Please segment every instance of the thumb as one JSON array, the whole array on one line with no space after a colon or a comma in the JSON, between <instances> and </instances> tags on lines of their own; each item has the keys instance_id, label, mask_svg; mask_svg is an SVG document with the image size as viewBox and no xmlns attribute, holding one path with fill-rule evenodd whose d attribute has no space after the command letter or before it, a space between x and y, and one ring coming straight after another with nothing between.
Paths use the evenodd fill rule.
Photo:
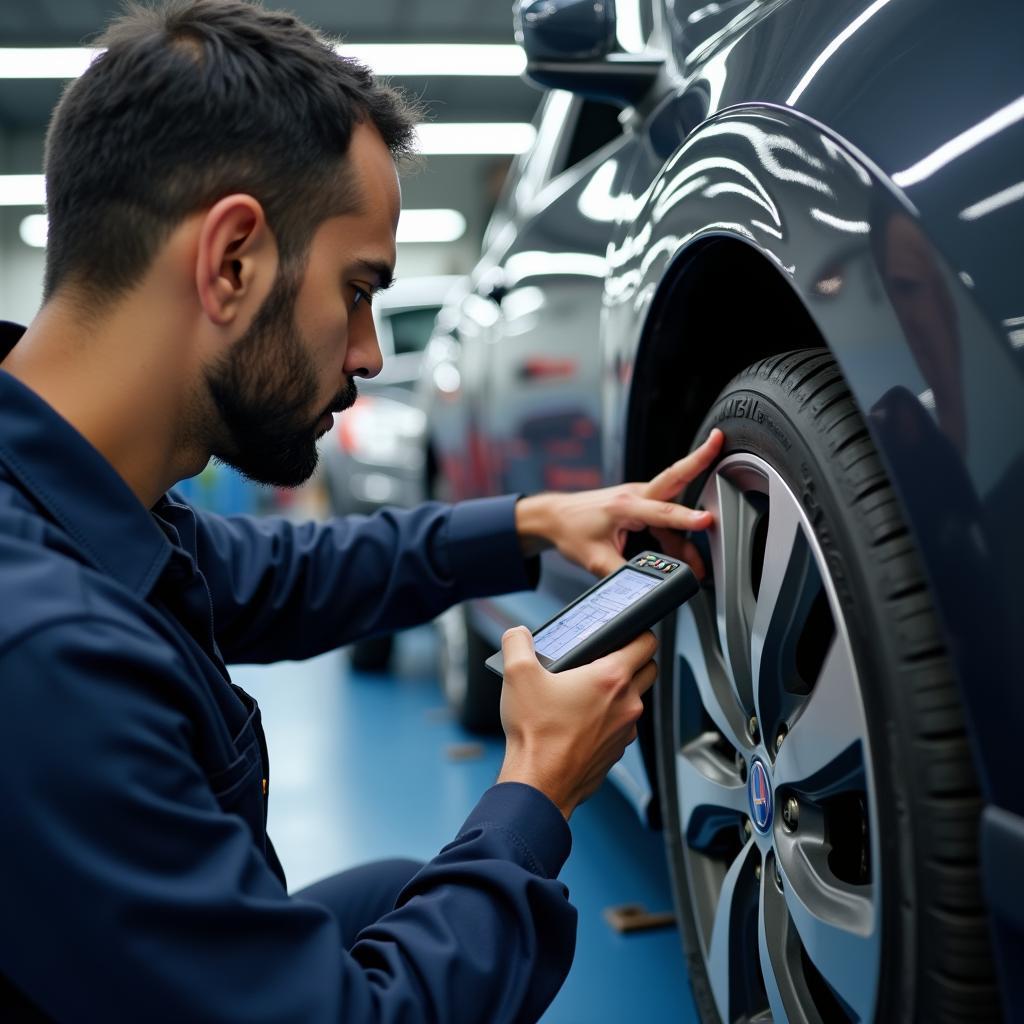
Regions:
<instances>
[{"instance_id":1,"label":"thumb","mask_svg":"<svg viewBox=\"0 0 1024 1024\"><path fill-rule=\"evenodd\" d=\"M532 633L524 626L518 626L506 631L502 638L502 649L504 665L507 672L512 665L524 663L536 663L536 657L534 653Z\"/></svg>"}]
</instances>

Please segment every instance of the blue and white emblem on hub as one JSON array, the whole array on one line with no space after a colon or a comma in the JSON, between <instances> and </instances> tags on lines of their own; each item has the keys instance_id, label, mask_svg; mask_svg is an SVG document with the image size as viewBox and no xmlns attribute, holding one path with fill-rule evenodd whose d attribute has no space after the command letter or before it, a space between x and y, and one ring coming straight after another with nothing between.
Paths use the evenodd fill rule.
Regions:
<instances>
[{"instance_id":1,"label":"blue and white emblem on hub","mask_svg":"<svg viewBox=\"0 0 1024 1024\"><path fill-rule=\"evenodd\" d=\"M748 783L748 797L752 823L759 833L766 834L771 830L773 815L773 801L768 773L762 761L756 758L751 761Z\"/></svg>"}]
</instances>

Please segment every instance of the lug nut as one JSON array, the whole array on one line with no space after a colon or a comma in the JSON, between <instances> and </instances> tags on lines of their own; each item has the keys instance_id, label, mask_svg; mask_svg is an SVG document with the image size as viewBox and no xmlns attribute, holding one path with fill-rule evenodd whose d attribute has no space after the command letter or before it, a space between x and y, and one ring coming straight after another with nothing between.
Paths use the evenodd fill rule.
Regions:
<instances>
[{"instance_id":1,"label":"lug nut","mask_svg":"<svg viewBox=\"0 0 1024 1024\"><path fill-rule=\"evenodd\" d=\"M751 740L756 743L759 739L759 724L756 716L751 716L748 722L748 734Z\"/></svg>"},{"instance_id":2,"label":"lug nut","mask_svg":"<svg viewBox=\"0 0 1024 1024\"><path fill-rule=\"evenodd\" d=\"M774 859L774 875L776 884L780 891L783 889L783 879L779 860L777 854Z\"/></svg>"},{"instance_id":3,"label":"lug nut","mask_svg":"<svg viewBox=\"0 0 1024 1024\"><path fill-rule=\"evenodd\" d=\"M780 727L780 728L775 740L775 752L778 753L786 737L788 731L786 726L784 725Z\"/></svg>"},{"instance_id":4,"label":"lug nut","mask_svg":"<svg viewBox=\"0 0 1024 1024\"><path fill-rule=\"evenodd\" d=\"M744 818L743 830L745 835L749 837L752 833L752 824L749 818Z\"/></svg>"},{"instance_id":5,"label":"lug nut","mask_svg":"<svg viewBox=\"0 0 1024 1024\"><path fill-rule=\"evenodd\" d=\"M754 868L754 875L756 880L760 880L762 872L761 864L756 864Z\"/></svg>"},{"instance_id":6,"label":"lug nut","mask_svg":"<svg viewBox=\"0 0 1024 1024\"><path fill-rule=\"evenodd\" d=\"M799 804L795 797L788 797L783 804L783 820L786 827L789 831L794 831L797 827L799 815Z\"/></svg>"}]
</instances>

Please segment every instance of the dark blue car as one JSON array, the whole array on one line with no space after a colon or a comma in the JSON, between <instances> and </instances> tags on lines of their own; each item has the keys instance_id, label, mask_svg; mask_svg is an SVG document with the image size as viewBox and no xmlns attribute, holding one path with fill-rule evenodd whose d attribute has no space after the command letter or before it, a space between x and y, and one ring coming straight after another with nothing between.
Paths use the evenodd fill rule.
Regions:
<instances>
[{"instance_id":1,"label":"dark blue car","mask_svg":"<svg viewBox=\"0 0 1024 1024\"><path fill-rule=\"evenodd\" d=\"M1024 539L1024 5L1017 0L736 0L614 4L609 0L531 0L516 15L532 81L549 89L535 150L519 161L491 227L471 291L443 313L428 362L433 464L448 493L473 494L648 478L720 425L728 438L721 460L682 500L715 511L716 527L698 540L707 571L701 595L662 625L661 675L639 743L619 768L642 810L665 831L686 960L703 1021L1024 1021ZM467 720L485 721L495 693L478 665L510 623L537 624L588 583L552 556L539 593L479 603L448 619L448 686Z\"/></svg>"}]
</instances>

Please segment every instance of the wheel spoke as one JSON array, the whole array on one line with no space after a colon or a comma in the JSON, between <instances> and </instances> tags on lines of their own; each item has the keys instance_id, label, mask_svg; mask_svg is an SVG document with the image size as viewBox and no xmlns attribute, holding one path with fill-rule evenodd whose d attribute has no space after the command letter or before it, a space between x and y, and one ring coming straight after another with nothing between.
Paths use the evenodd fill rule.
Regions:
<instances>
[{"instance_id":1,"label":"wheel spoke","mask_svg":"<svg viewBox=\"0 0 1024 1024\"><path fill-rule=\"evenodd\" d=\"M770 858L765 865L760 893L758 941L761 968L773 1021L791 1024L811 1024L812 1019L808 1014L808 1008L811 1004L809 995L803 982L798 950L791 931L789 915L784 898L771 876L774 870L774 858Z\"/></svg>"},{"instance_id":2,"label":"wheel spoke","mask_svg":"<svg viewBox=\"0 0 1024 1024\"><path fill-rule=\"evenodd\" d=\"M861 744L866 733L852 653L843 634L837 633L826 656L817 680L778 755L774 771L774 782L777 787L790 786L810 796L820 797L840 791L848 785L851 769L859 770L860 752L854 748Z\"/></svg>"},{"instance_id":3,"label":"wheel spoke","mask_svg":"<svg viewBox=\"0 0 1024 1024\"><path fill-rule=\"evenodd\" d=\"M746 788L733 764L727 761L713 747L718 738L717 733L706 733L689 742L677 755L676 764L681 827L684 839L690 846L700 850L707 850L722 827L739 826L746 811Z\"/></svg>"},{"instance_id":4,"label":"wheel spoke","mask_svg":"<svg viewBox=\"0 0 1024 1024\"><path fill-rule=\"evenodd\" d=\"M812 594L808 591L821 585L809 546L802 530L799 511L794 499L782 481L773 476L769 482L769 515L763 563L751 629L751 669L753 692L758 717L763 723L783 705L780 695L774 692L767 700L761 693L762 684L780 689L787 666L782 665L782 654L787 638L801 626Z\"/></svg>"},{"instance_id":5,"label":"wheel spoke","mask_svg":"<svg viewBox=\"0 0 1024 1024\"><path fill-rule=\"evenodd\" d=\"M715 626L707 602L699 595L677 612L676 629L676 650L683 657L696 685L701 703L723 736L737 749L744 748L745 718L730 682L720 653L712 635ZM677 692L675 701L678 707L683 695ZM681 680L681 673L676 673L677 680Z\"/></svg>"},{"instance_id":6,"label":"wheel spoke","mask_svg":"<svg viewBox=\"0 0 1024 1024\"><path fill-rule=\"evenodd\" d=\"M756 901L755 889L754 864L758 856L754 842L749 840L727 871L720 892L712 929L707 961L708 976L719 1013L723 1021L731 1021L745 1011L745 1007L735 1005L745 987L743 981L749 966L748 950L738 947L745 933L744 922Z\"/></svg>"},{"instance_id":7,"label":"wheel spoke","mask_svg":"<svg viewBox=\"0 0 1024 1024\"><path fill-rule=\"evenodd\" d=\"M741 708L753 708L750 656L750 632L749 619L752 602L749 548L754 514L741 491L722 475L714 475L702 494L703 504L715 516L715 524L707 531L713 566L718 632L727 672Z\"/></svg>"},{"instance_id":8,"label":"wheel spoke","mask_svg":"<svg viewBox=\"0 0 1024 1024\"><path fill-rule=\"evenodd\" d=\"M880 943L875 887L871 885L853 887L835 878L828 867L826 843L815 839L804 841L794 837L778 844L777 850L783 872L783 896L793 924L811 961L839 999L860 1020L872 1020Z\"/></svg>"}]
</instances>

